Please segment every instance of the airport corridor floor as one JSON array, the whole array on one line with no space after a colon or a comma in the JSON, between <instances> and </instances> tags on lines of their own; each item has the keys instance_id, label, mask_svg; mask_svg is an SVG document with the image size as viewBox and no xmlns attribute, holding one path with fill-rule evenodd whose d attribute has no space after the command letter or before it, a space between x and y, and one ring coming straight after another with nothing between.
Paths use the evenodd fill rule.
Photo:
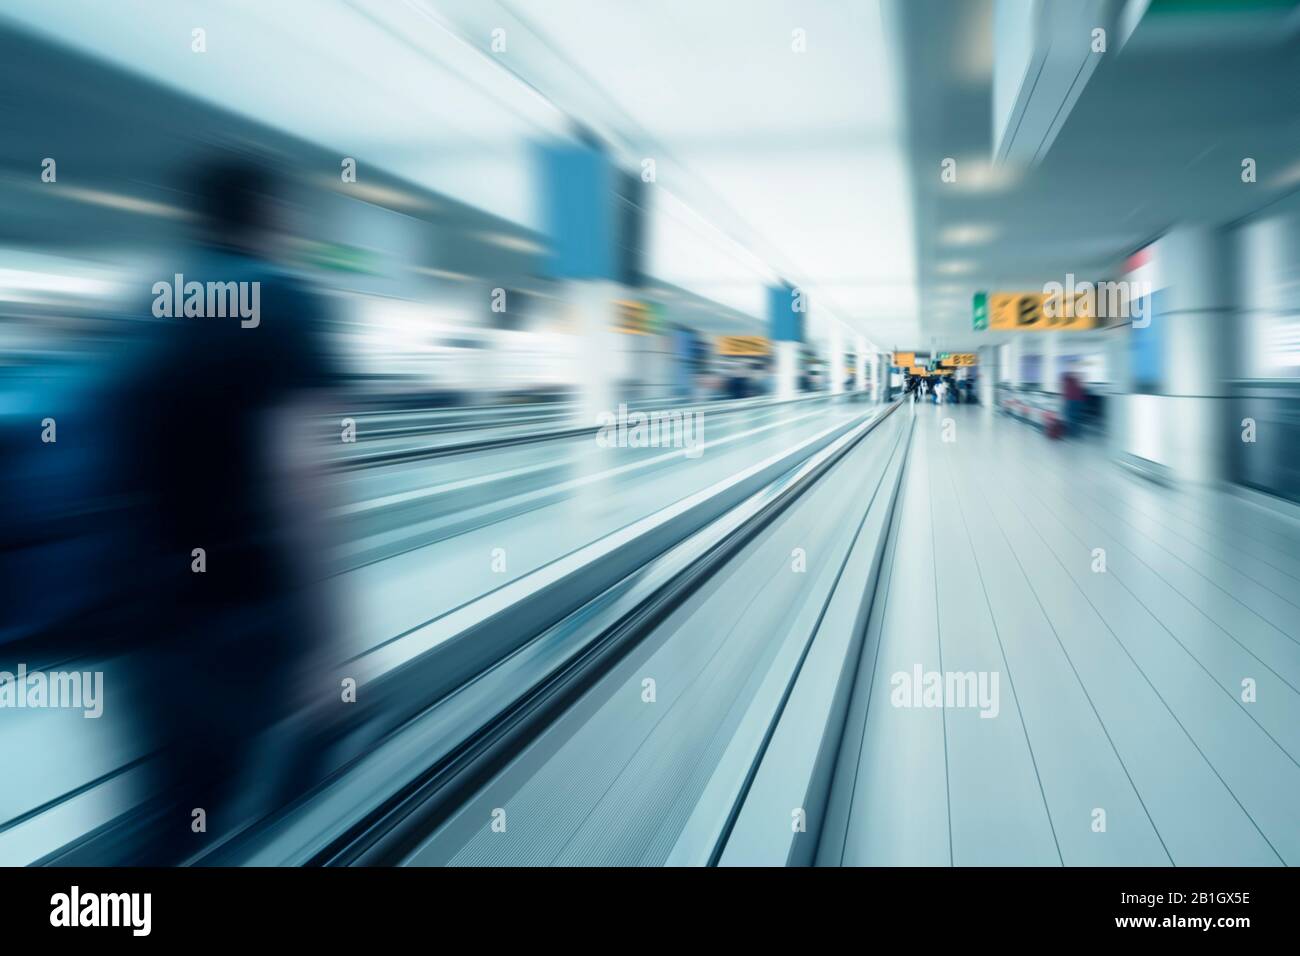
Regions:
<instances>
[{"instance_id":1,"label":"airport corridor floor","mask_svg":"<svg viewBox=\"0 0 1300 956\"><path fill-rule=\"evenodd\" d=\"M881 577L838 761L818 863L871 865L1271 865L1300 863L1300 526L1226 492L1167 489L1122 471L1095 444L1057 440L980 408L921 406L887 562Z\"/></svg>"}]
</instances>

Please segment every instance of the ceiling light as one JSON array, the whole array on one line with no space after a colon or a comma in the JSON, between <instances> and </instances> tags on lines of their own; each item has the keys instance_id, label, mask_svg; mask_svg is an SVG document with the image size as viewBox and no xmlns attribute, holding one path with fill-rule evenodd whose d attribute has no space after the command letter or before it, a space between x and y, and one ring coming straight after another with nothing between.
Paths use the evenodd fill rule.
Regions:
<instances>
[{"instance_id":1,"label":"ceiling light","mask_svg":"<svg viewBox=\"0 0 1300 956\"><path fill-rule=\"evenodd\" d=\"M138 214L165 218L182 219L192 218L191 213L180 207L104 190L65 185L61 185L57 190L48 190L48 195Z\"/></svg>"},{"instance_id":2,"label":"ceiling light","mask_svg":"<svg viewBox=\"0 0 1300 956\"><path fill-rule=\"evenodd\" d=\"M361 200L365 202L401 211L437 212L441 208L439 204L426 197L408 191L363 181L343 182L333 174L319 177L316 181L341 193Z\"/></svg>"},{"instance_id":3,"label":"ceiling light","mask_svg":"<svg viewBox=\"0 0 1300 956\"><path fill-rule=\"evenodd\" d=\"M429 267L415 266L411 270L419 273L450 281L471 281L473 276L463 273Z\"/></svg>"},{"instance_id":4,"label":"ceiling light","mask_svg":"<svg viewBox=\"0 0 1300 956\"><path fill-rule=\"evenodd\" d=\"M939 240L943 245L958 246L966 246L983 244L988 242L996 236L998 231L995 227L985 224L969 223L971 224L957 224L946 227L940 233Z\"/></svg>"},{"instance_id":5,"label":"ceiling light","mask_svg":"<svg viewBox=\"0 0 1300 956\"><path fill-rule=\"evenodd\" d=\"M1019 170L1014 166L1007 163L994 164L987 159L979 158L959 158L956 162L956 179L950 185L963 192L995 192L1005 189L1015 182L1019 175Z\"/></svg>"},{"instance_id":6,"label":"ceiling light","mask_svg":"<svg viewBox=\"0 0 1300 956\"><path fill-rule=\"evenodd\" d=\"M1294 185L1300 182L1300 161L1298 161L1282 171L1278 176L1270 185L1277 187L1284 187Z\"/></svg>"},{"instance_id":7,"label":"ceiling light","mask_svg":"<svg viewBox=\"0 0 1300 956\"><path fill-rule=\"evenodd\" d=\"M541 244L527 238L499 232L482 232L475 234L479 239L505 249L528 254L540 255L546 252L546 248Z\"/></svg>"}]
</instances>

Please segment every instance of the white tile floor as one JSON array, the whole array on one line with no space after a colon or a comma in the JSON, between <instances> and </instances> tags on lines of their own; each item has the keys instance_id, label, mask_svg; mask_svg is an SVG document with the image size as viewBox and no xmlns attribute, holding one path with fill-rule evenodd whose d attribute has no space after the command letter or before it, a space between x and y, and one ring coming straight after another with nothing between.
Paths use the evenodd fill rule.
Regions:
<instances>
[{"instance_id":1,"label":"white tile floor","mask_svg":"<svg viewBox=\"0 0 1300 956\"><path fill-rule=\"evenodd\" d=\"M919 407L892 558L864 650L863 671L835 783L851 793L843 847L822 845L820 861L854 864L1065 864L1276 865L1300 860L1300 527L1223 493L1164 489L1116 468L1097 444L1051 441L1028 427L975 407ZM998 671L1001 712L986 720L975 709L891 707L891 677L918 664L926 671ZM1256 683L1255 702L1242 701L1244 679ZM955 441L942 441L944 418L952 418ZM1094 571L1096 548L1105 548L1106 571ZM1094 827L1105 811L1105 832Z\"/></svg>"}]
</instances>

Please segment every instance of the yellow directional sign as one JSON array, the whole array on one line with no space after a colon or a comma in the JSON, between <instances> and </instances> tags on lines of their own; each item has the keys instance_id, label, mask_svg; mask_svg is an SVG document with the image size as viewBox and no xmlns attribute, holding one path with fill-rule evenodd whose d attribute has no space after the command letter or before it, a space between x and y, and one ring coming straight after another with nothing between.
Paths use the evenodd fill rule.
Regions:
<instances>
[{"instance_id":1,"label":"yellow directional sign","mask_svg":"<svg viewBox=\"0 0 1300 956\"><path fill-rule=\"evenodd\" d=\"M993 292L988 295L989 317L989 329L1004 331L1078 331L1092 329L1094 325L1092 302L1087 296L1081 295L1072 300L1064 300L1054 316L1047 314L1052 310L1043 308L1049 296L1039 292Z\"/></svg>"},{"instance_id":2,"label":"yellow directional sign","mask_svg":"<svg viewBox=\"0 0 1300 956\"><path fill-rule=\"evenodd\" d=\"M898 367L908 367L916 365L915 352L893 352L891 361L893 366Z\"/></svg>"},{"instance_id":3,"label":"yellow directional sign","mask_svg":"<svg viewBox=\"0 0 1300 956\"><path fill-rule=\"evenodd\" d=\"M978 353L951 353L941 359L941 365L947 367L966 367L978 365Z\"/></svg>"},{"instance_id":4,"label":"yellow directional sign","mask_svg":"<svg viewBox=\"0 0 1300 956\"><path fill-rule=\"evenodd\" d=\"M719 336L718 341L718 354L726 356L742 356L746 357L759 356L767 356L770 352L770 345L767 338L760 336Z\"/></svg>"},{"instance_id":5,"label":"yellow directional sign","mask_svg":"<svg viewBox=\"0 0 1300 956\"><path fill-rule=\"evenodd\" d=\"M922 366L913 366L908 369L910 374L920 377L927 377L930 375L930 371L926 368Z\"/></svg>"},{"instance_id":6,"label":"yellow directional sign","mask_svg":"<svg viewBox=\"0 0 1300 956\"><path fill-rule=\"evenodd\" d=\"M652 333L652 314L647 303L634 300L619 300L615 303L617 310L617 320L616 327L617 331L627 334L647 335Z\"/></svg>"}]
</instances>

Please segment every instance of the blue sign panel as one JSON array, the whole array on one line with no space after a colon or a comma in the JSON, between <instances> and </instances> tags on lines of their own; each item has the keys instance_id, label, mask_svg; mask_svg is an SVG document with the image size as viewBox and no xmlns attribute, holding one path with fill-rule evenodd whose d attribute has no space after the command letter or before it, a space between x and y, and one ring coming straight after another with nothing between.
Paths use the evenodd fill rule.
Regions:
<instances>
[{"instance_id":1,"label":"blue sign panel","mask_svg":"<svg viewBox=\"0 0 1300 956\"><path fill-rule=\"evenodd\" d=\"M806 310L806 298L802 293L787 285L768 288L770 332L769 338L773 341L803 341L804 317Z\"/></svg>"},{"instance_id":2,"label":"blue sign panel","mask_svg":"<svg viewBox=\"0 0 1300 956\"><path fill-rule=\"evenodd\" d=\"M1134 392L1141 394L1161 394L1166 386L1165 345L1167 314L1166 290L1160 289L1151 293L1148 301L1141 303L1142 310L1140 314L1145 317L1148 324L1138 325L1135 321L1130 331L1129 346ZM1132 310L1136 313L1139 306L1135 305Z\"/></svg>"},{"instance_id":3,"label":"blue sign panel","mask_svg":"<svg viewBox=\"0 0 1300 956\"><path fill-rule=\"evenodd\" d=\"M541 195L543 222L551 247L547 261L548 275L560 279L609 279L615 277L614 170L607 156L595 149L577 144L548 144L540 147Z\"/></svg>"}]
</instances>

